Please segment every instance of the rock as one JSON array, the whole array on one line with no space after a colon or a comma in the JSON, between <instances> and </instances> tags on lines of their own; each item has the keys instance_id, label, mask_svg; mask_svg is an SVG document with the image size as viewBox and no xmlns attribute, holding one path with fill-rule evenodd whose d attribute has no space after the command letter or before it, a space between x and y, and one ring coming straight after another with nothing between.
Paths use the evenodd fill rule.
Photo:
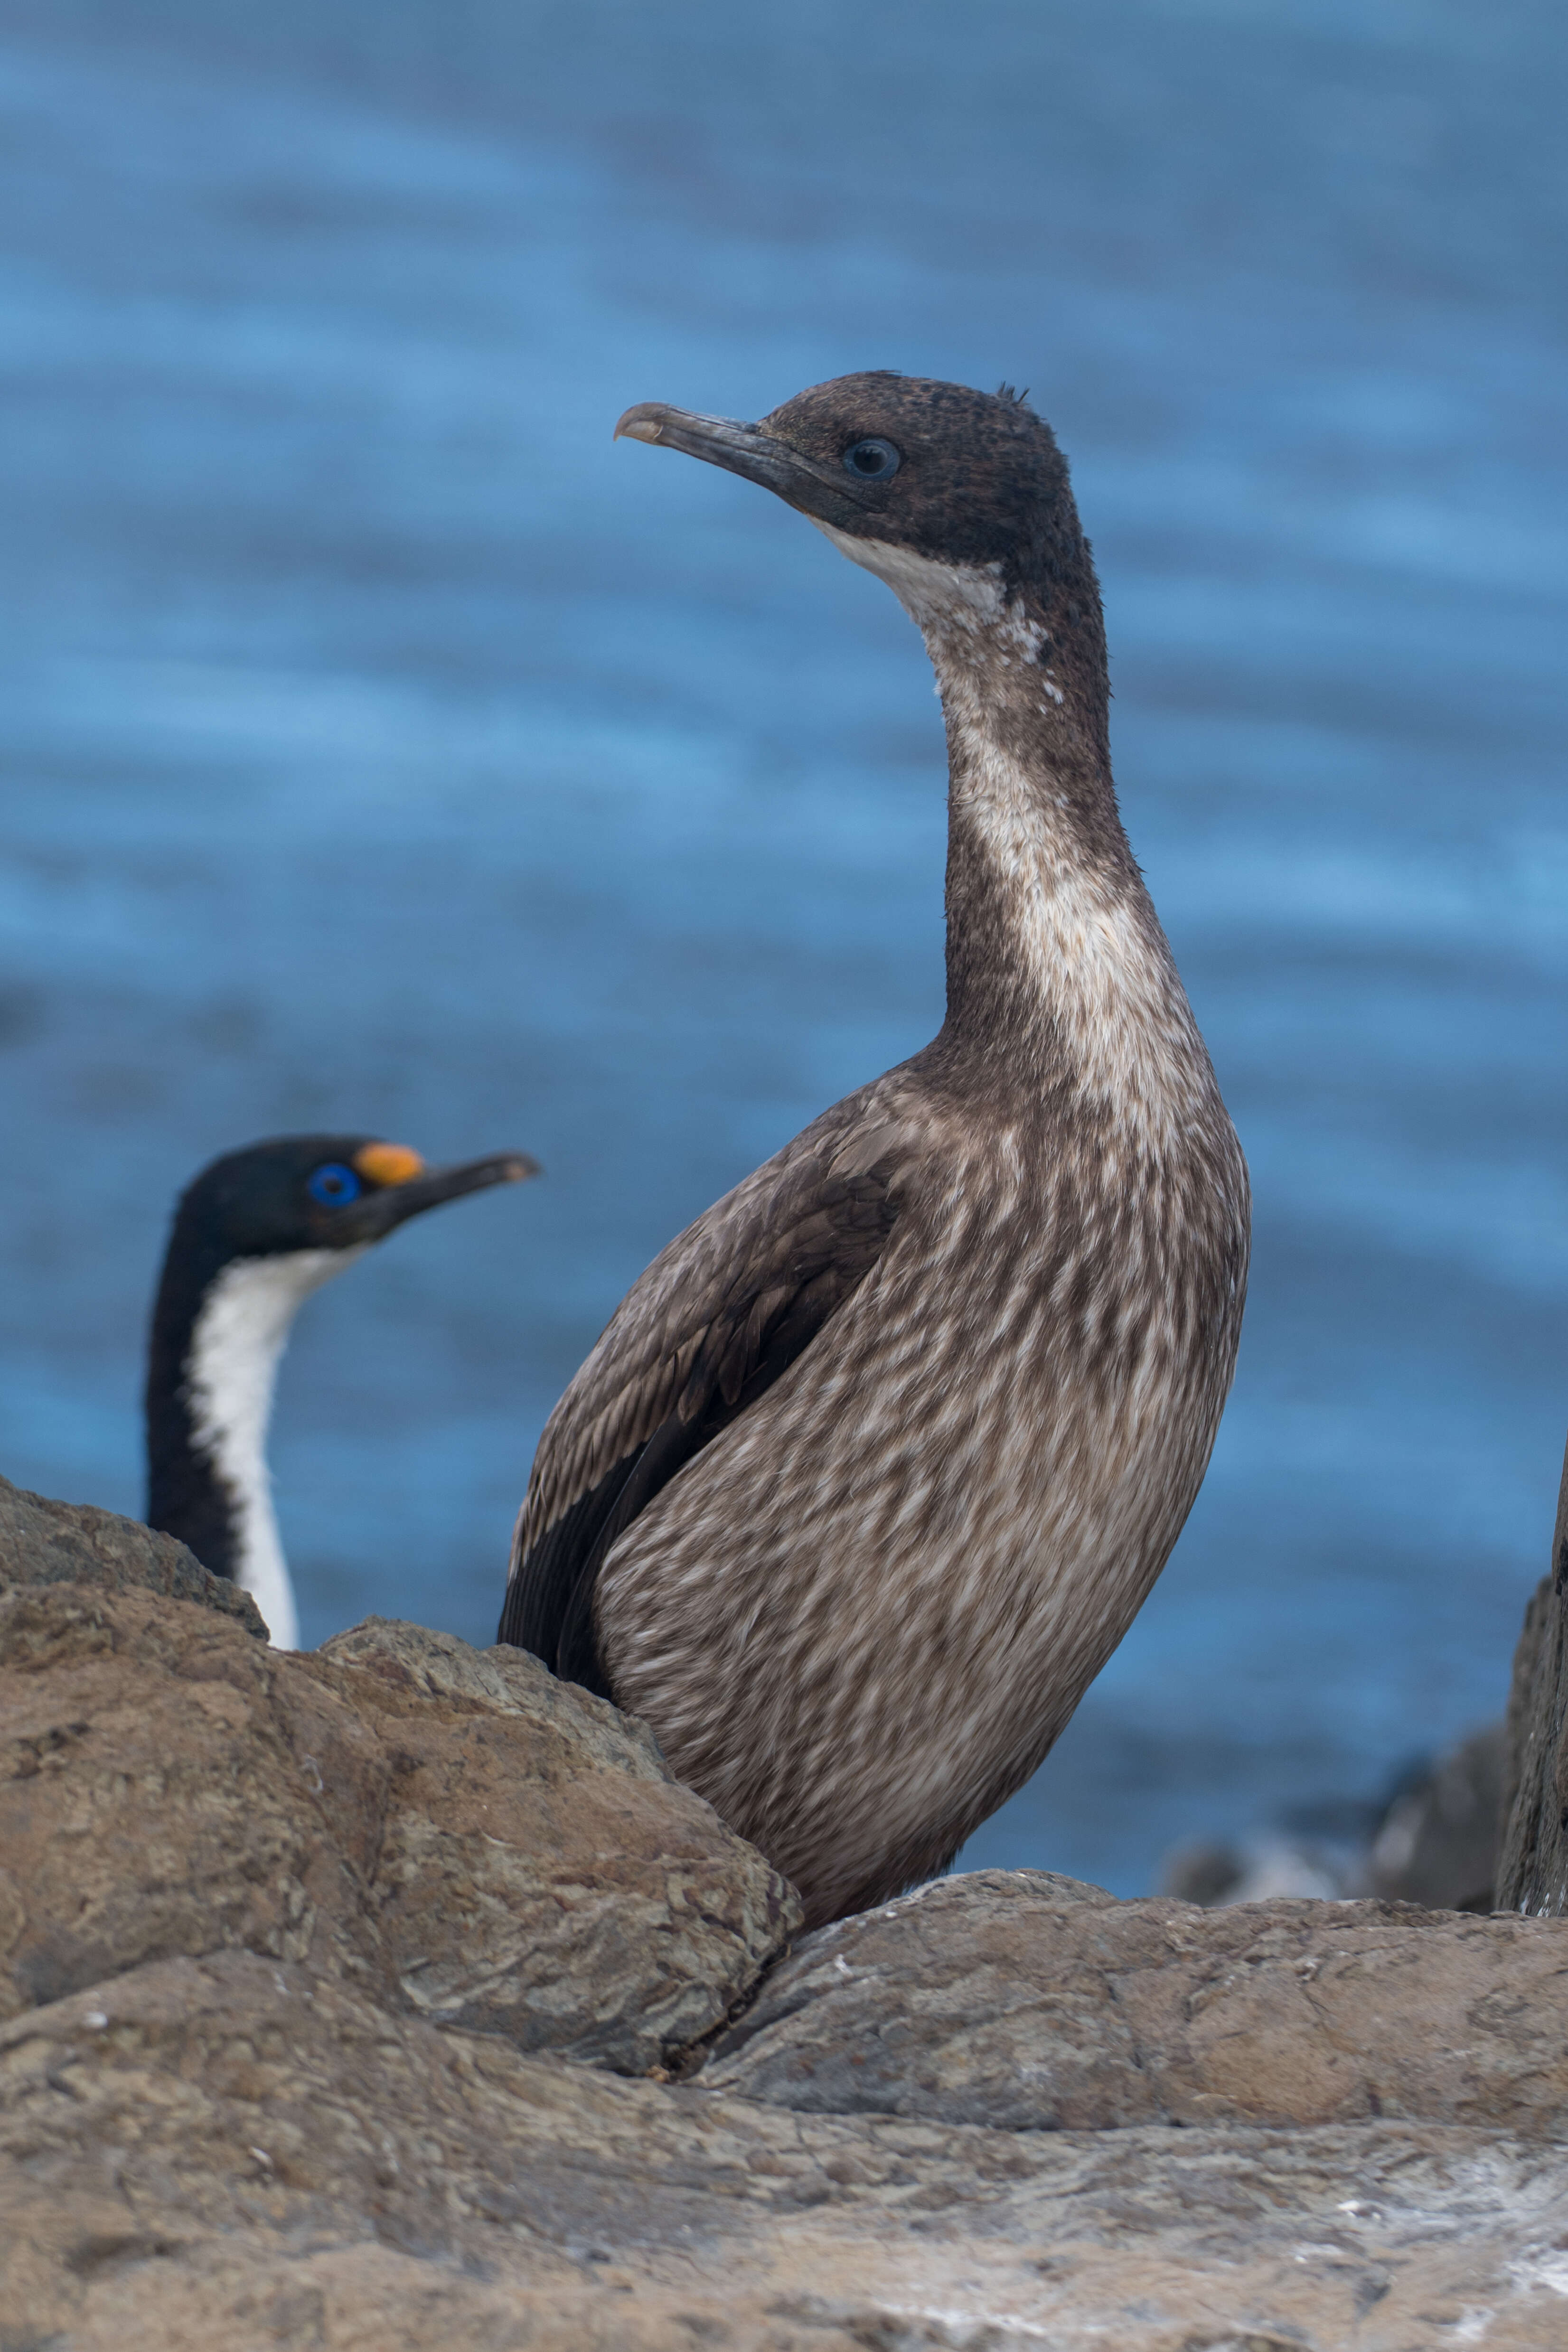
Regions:
<instances>
[{"instance_id":1,"label":"rock","mask_svg":"<svg viewBox=\"0 0 1568 2352\"><path fill-rule=\"evenodd\" d=\"M0 2246L5 2345L72 2352L1419 2352L1447 2343L1559 2352L1568 2311L1568 2167L1560 2146L1488 2129L1384 2119L1278 2130L1226 2125L1044 2133L792 2113L702 2089L619 2079L386 2008L305 1964L226 1952L149 1964L0 2028Z\"/></svg>"},{"instance_id":2,"label":"rock","mask_svg":"<svg viewBox=\"0 0 1568 2352\"><path fill-rule=\"evenodd\" d=\"M0 2013L42 2003L155 1957L239 1946L289 1958L334 1951L337 1966L372 1968L379 1948L341 1831L312 1788L294 1743L296 1725L278 1704L278 1657L231 1618L142 1591L51 1584L21 1586L0 1599L0 1851L12 1883L9 1926L0 1928ZM374 1804L374 1774L387 1775L379 1748L352 1712L306 1680L308 1746L325 1759L341 1814Z\"/></svg>"},{"instance_id":3,"label":"rock","mask_svg":"<svg viewBox=\"0 0 1568 2352\"><path fill-rule=\"evenodd\" d=\"M1011 2129L1103 2129L1157 2123L1327 2124L1393 2116L1568 2136L1568 1923L1481 1918L1376 1903L1289 1900L1211 1911L1161 1899L1124 1903L1032 1873L987 1873L951 1879L811 1935L771 1974L752 2008L717 2042L701 2080L717 2091L814 2114L875 2113Z\"/></svg>"},{"instance_id":4,"label":"rock","mask_svg":"<svg viewBox=\"0 0 1568 2352\"><path fill-rule=\"evenodd\" d=\"M1489 1912L1494 1906L1506 1757L1506 1728L1500 1722L1473 1732L1405 1788L1392 1801L1373 1837L1358 1892L1446 1909Z\"/></svg>"},{"instance_id":5,"label":"rock","mask_svg":"<svg viewBox=\"0 0 1568 2352\"><path fill-rule=\"evenodd\" d=\"M630 2072L656 2066L721 2021L800 1922L794 1891L699 1798L671 1781L648 1735L515 1649L479 1654L447 1637L373 1621L314 1656L269 1651L231 1618L133 1590L29 1584L0 1597L0 2014L43 2003L155 1958L243 1948L367 1985L392 2003Z\"/></svg>"},{"instance_id":6,"label":"rock","mask_svg":"<svg viewBox=\"0 0 1568 2352\"><path fill-rule=\"evenodd\" d=\"M1196 1842L1173 1849L1161 1870L1157 1894L1209 1907L1269 1900L1283 1895L1333 1899L1346 1892L1343 1874L1331 1858L1316 1849L1282 1837L1259 1837L1234 1845Z\"/></svg>"},{"instance_id":7,"label":"rock","mask_svg":"<svg viewBox=\"0 0 1568 2352\"><path fill-rule=\"evenodd\" d=\"M18 1488L0 1477L0 1593L24 1584L69 1582L113 1591L142 1590L211 1608L230 1616L263 1642L269 1636L254 1600L231 1580L212 1575L184 1545L142 1524L91 1507L54 1501Z\"/></svg>"},{"instance_id":8,"label":"rock","mask_svg":"<svg viewBox=\"0 0 1568 2352\"><path fill-rule=\"evenodd\" d=\"M1156 1893L1208 1906L1250 1903L1289 1894L1329 1899L1366 1895L1441 1909L1492 1910L1500 1860L1507 1739L1503 1724L1481 1727L1432 1763L1403 1775L1395 1791L1379 1806L1332 1808L1351 1817L1364 1812L1352 1837L1319 1842L1274 1832L1234 1843L1195 1842L1173 1848L1161 1867ZM1321 1816L1328 1807L1301 1807Z\"/></svg>"},{"instance_id":9,"label":"rock","mask_svg":"<svg viewBox=\"0 0 1568 2352\"><path fill-rule=\"evenodd\" d=\"M644 2072L710 2032L747 1992L801 1924L795 1892L700 1799L671 1780L649 1732L599 1698L556 1679L532 1656L510 1646L478 1653L452 1638L374 1619L331 1643L303 1667L342 1693L377 1733L395 1773L374 1864L372 1893L387 1962L408 2005L435 2019L502 2032L526 2049L551 2048L627 2072Z\"/></svg>"},{"instance_id":10,"label":"rock","mask_svg":"<svg viewBox=\"0 0 1568 2352\"><path fill-rule=\"evenodd\" d=\"M1557 2352L1568 2316L1568 2054L1563 1990L1568 1923L1288 1900L1212 1913L1172 1902L1131 1903L1043 1873L948 1881L786 1948L800 1908L764 1861L668 1777L647 1732L525 1657L373 1619L310 1657L270 1651L237 1617L117 1570L138 1538L112 1527L77 1581L31 1579L25 1531L0 1607L0 2352L1419 2352L1448 2343Z\"/></svg>"},{"instance_id":11,"label":"rock","mask_svg":"<svg viewBox=\"0 0 1568 2352\"><path fill-rule=\"evenodd\" d=\"M1245 1863L1239 1848L1226 1843L1207 1839L1184 1842L1168 1851L1161 1864L1155 1894L1207 1906L1224 1904L1244 1875Z\"/></svg>"},{"instance_id":12,"label":"rock","mask_svg":"<svg viewBox=\"0 0 1568 2352\"><path fill-rule=\"evenodd\" d=\"M1542 1916L1568 1914L1568 1459L1565 1455L1549 1572L1529 1603L1515 1658L1508 1713L1502 1850L1496 1889L1499 1906Z\"/></svg>"}]
</instances>

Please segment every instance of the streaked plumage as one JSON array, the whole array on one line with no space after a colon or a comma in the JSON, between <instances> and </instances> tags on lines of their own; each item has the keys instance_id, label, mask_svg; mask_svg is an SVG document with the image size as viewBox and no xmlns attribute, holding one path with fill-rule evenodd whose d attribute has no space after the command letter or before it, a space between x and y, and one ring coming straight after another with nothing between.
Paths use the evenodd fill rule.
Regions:
<instances>
[{"instance_id":1,"label":"streaked plumage","mask_svg":"<svg viewBox=\"0 0 1568 2352\"><path fill-rule=\"evenodd\" d=\"M944 703L951 771L946 1024L924 1051L830 1110L666 1248L629 1294L546 1427L521 1518L500 1633L649 1720L673 1768L796 1882L815 1923L873 1902L943 1866L973 1827L1034 1770L1149 1591L1201 1484L1233 1369L1246 1283L1247 1171L1197 1029L1120 822L1110 772L1103 632L1091 562L1049 429L1013 397L878 373L821 385L751 427L651 405L627 413L622 431L683 448L771 486L895 589L921 627ZM854 471L865 452L892 454L883 478Z\"/></svg>"}]
</instances>

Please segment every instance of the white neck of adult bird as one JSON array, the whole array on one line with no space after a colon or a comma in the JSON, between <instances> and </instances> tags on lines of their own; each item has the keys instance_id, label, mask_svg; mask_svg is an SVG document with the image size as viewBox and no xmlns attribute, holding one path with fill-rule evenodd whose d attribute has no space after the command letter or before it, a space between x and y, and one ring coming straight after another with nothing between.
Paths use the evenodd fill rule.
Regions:
<instances>
[{"instance_id":1,"label":"white neck of adult bird","mask_svg":"<svg viewBox=\"0 0 1568 2352\"><path fill-rule=\"evenodd\" d=\"M276 1648L299 1647L299 1621L272 1499L267 1445L278 1370L297 1312L307 1297L364 1255L365 1244L355 1248L304 1250L230 1262L216 1277L203 1299L192 1330L184 1383L193 1451L205 1460L227 1504L232 1530L231 1575L258 1602Z\"/></svg>"}]
</instances>

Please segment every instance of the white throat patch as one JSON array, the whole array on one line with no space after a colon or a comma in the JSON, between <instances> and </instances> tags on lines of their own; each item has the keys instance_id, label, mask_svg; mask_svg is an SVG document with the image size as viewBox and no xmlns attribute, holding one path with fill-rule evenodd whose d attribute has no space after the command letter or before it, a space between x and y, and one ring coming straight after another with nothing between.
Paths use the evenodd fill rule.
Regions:
<instances>
[{"instance_id":1,"label":"white throat patch","mask_svg":"<svg viewBox=\"0 0 1568 2352\"><path fill-rule=\"evenodd\" d=\"M968 565L947 563L892 543L859 538L809 517L842 554L887 583L920 628L942 677L944 654L963 653L962 640L985 635L988 651L1005 669L1039 664L1047 640L1045 630L1029 616L1019 599L1009 603L1004 592L1001 564ZM1037 684L1046 701L1059 707L1065 699L1059 687L1042 666Z\"/></svg>"},{"instance_id":2,"label":"white throat patch","mask_svg":"<svg viewBox=\"0 0 1568 2352\"><path fill-rule=\"evenodd\" d=\"M205 1295L193 1331L184 1387L193 1422L193 1439L235 1496L240 1524L237 1580L255 1599L269 1628L274 1647L298 1648L298 1616L272 1504L266 1444L279 1363L294 1318L305 1298L363 1255L364 1246L344 1250L309 1250L235 1261L225 1268Z\"/></svg>"},{"instance_id":3,"label":"white throat patch","mask_svg":"<svg viewBox=\"0 0 1568 2352\"><path fill-rule=\"evenodd\" d=\"M1004 618L1005 609L999 565L952 565L893 543L861 538L811 517L816 526L845 556L886 581L922 630L932 626L992 627Z\"/></svg>"}]
</instances>

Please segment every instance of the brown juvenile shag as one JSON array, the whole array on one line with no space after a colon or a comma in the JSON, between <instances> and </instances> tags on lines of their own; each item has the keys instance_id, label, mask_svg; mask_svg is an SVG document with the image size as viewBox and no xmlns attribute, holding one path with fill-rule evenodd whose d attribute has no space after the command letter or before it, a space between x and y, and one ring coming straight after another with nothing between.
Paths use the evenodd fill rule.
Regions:
<instances>
[{"instance_id":1,"label":"brown juvenile shag","mask_svg":"<svg viewBox=\"0 0 1568 2352\"><path fill-rule=\"evenodd\" d=\"M1036 1769L1152 1587L1202 1483L1234 1368L1248 1255L1247 1168L1163 934L1126 839L1112 788L1101 603L1062 457L1047 426L1018 399L878 371L814 387L752 425L647 403L626 413L616 432L694 455L773 489L894 590L922 632L944 707L950 763L946 1021L928 1047L826 1112L666 1248L629 1293L545 1428L520 1523L500 1635L649 1721L672 1768L797 1884L814 1924L872 1904L944 1867L971 1831Z\"/></svg>"}]
</instances>

